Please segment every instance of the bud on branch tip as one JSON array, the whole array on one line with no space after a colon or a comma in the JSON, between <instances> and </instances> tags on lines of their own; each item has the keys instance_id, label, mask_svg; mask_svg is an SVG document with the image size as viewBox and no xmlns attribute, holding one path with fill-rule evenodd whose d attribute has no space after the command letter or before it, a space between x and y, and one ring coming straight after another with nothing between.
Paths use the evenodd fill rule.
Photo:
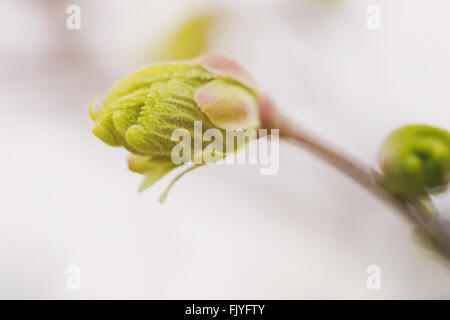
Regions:
<instances>
[{"instance_id":1,"label":"bud on branch tip","mask_svg":"<svg viewBox=\"0 0 450 320\"><path fill-rule=\"evenodd\" d=\"M110 146L122 146L133 154L129 160L129 170L143 174L146 178L139 190L141 191L151 186L179 165L172 163L171 153L177 142L172 139L173 132L178 129L186 130L193 138L194 134L194 122L201 121L203 132L212 128L219 130L257 129L266 124L266 117L260 113L268 109L269 101L266 96L261 96L248 72L231 58L218 54L206 54L193 60L154 65L132 74L118 83L108 94L99 108L95 110L96 96L90 106L89 115L95 123L92 132L96 136Z\"/></svg>"},{"instance_id":2,"label":"bud on branch tip","mask_svg":"<svg viewBox=\"0 0 450 320\"><path fill-rule=\"evenodd\" d=\"M450 179L450 133L445 130L425 125L410 125L401 128L393 132L385 141L382 147L379 157L379 161L380 167L384 174L384 184L395 194L403 196L419 196L442 191L448 186Z\"/></svg>"}]
</instances>

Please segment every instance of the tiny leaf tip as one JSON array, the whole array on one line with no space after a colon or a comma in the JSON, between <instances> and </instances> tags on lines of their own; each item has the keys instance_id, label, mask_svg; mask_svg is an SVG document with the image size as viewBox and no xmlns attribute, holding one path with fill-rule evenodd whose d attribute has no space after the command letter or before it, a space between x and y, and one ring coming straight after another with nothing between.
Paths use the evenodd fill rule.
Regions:
<instances>
[{"instance_id":1,"label":"tiny leaf tip","mask_svg":"<svg viewBox=\"0 0 450 320\"><path fill-rule=\"evenodd\" d=\"M98 95L96 95L91 102L89 106L89 115L91 119L91 120L95 121L96 120L98 115L98 111L96 109L95 111L95 106L98 99Z\"/></svg>"}]
</instances>

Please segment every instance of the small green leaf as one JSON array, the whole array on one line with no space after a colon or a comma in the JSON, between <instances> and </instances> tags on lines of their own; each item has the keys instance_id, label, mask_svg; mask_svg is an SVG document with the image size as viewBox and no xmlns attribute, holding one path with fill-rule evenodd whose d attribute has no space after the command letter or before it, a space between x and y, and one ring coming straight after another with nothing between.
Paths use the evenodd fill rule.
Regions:
<instances>
[{"instance_id":1,"label":"small green leaf","mask_svg":"<svg viewBox=\"0 0 450 320\"><path fill-rule=\"evenodd\" d=\"M209 12L201 12L194 15L177 27L173 34L169 35L161 49L159 56L159 60L184 60L193 58L207 51L210 41L212 27L216 19L215 15Z\"/></svg>"},{"instance_id":2,"label":"small green leaf","mask_svg":"<svg viewBox=\"0 0 450 320\"><path fill-rule=\"evenodd\" d=\"M174 178L166 188L160 196L159 201L160 203L164 203L167 197L169 192L175 183L182 177L187 173L199 167L199 165L192 165L183 171Z\"/></svg>"},{"instance_id":3,"label":"small green leaf","mask_svg":"<svg viewBox=\"0 0 450 320\"><path fill-rule=\"evenodd\" d=\"M131 156L128 162L129 168L131 171L139 173L144 175L145 179L142 183L139 188L139 193L150 187L162 178L167 174L178 166L173 163L170 158L162 157L158 157L152 158L140 156Z\"/></svg>"}]
</instances>

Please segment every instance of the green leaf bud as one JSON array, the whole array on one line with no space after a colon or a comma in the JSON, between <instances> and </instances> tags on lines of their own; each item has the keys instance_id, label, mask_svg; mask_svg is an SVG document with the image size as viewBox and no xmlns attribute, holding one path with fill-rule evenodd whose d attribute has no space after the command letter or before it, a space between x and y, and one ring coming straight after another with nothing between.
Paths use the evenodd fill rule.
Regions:
<instances>
[{"instance_id":1,"label":"green leaf bud","mask_svg":"<svg viewBox=\"0 0 450 320\"><path fill-rule=\"evenodd\" d=\"M140 191L150 186L179 165L171 162L171 154L174 148L180 142L172 140L174 131L180 129L187 131L193 140L191 156L195 156L194 146L196 133L194 123L199 121L202 125L202 134L209 129L216 129L223 133L227 129L258 129L261 124L258 92L251 86L242 67L224 56L211 55L192 61L154 65L132 74L118 83L108 94L99 108L95 109L96 97L89 109L90 118L95 122L92 133L107 144L113 146L122 146L135 155L129 159L129 168L133 171L145 175L146 179L140 189ZM202 151L210 142L201 141ZM213 60L215 69L210 67ZM240 145L232 151L240 149Z\"/></svg>"},{"instance_id":2,"label":"green leaf bud","mask_svg":"<svg viewBox=\"0 0 450 320\"><path fill-rule=\"evenodd\" d=\"M379 161L380 167L384 174L384 184L395 194L403 196L411 196L415 197L425 195L429 192L438 192L446 188L450 180L450 133L445 130L425 125L410 125L401 128L393 132L385 141L382 147L379 157Z\"/></svg>"}]
</instances>

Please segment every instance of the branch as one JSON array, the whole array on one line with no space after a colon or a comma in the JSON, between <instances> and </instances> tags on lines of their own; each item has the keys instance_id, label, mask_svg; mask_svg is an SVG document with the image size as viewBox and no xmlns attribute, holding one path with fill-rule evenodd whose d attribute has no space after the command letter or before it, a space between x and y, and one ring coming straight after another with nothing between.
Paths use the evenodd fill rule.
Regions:
<instances>
[{"instance_id":1,"label":"branch","mask_svg":"<svg viewBox=\"0 0 450 320\"><path fill-rule=\"evenodd\" d=\"M279 124L280 132L280 137L290 140L300 145L362 186L379 199L393 207L410 224L418 227L424 231L439 245L449 259L450 257L450 233L443 226L439 215L431 199L427 198L419 200L398 197L392 194L388 189L383 186L383 174L378 170L371 167L353 156L331 144L303 127L296 124L286 117L281 116Z\"/></svg>"}]
</instances>

